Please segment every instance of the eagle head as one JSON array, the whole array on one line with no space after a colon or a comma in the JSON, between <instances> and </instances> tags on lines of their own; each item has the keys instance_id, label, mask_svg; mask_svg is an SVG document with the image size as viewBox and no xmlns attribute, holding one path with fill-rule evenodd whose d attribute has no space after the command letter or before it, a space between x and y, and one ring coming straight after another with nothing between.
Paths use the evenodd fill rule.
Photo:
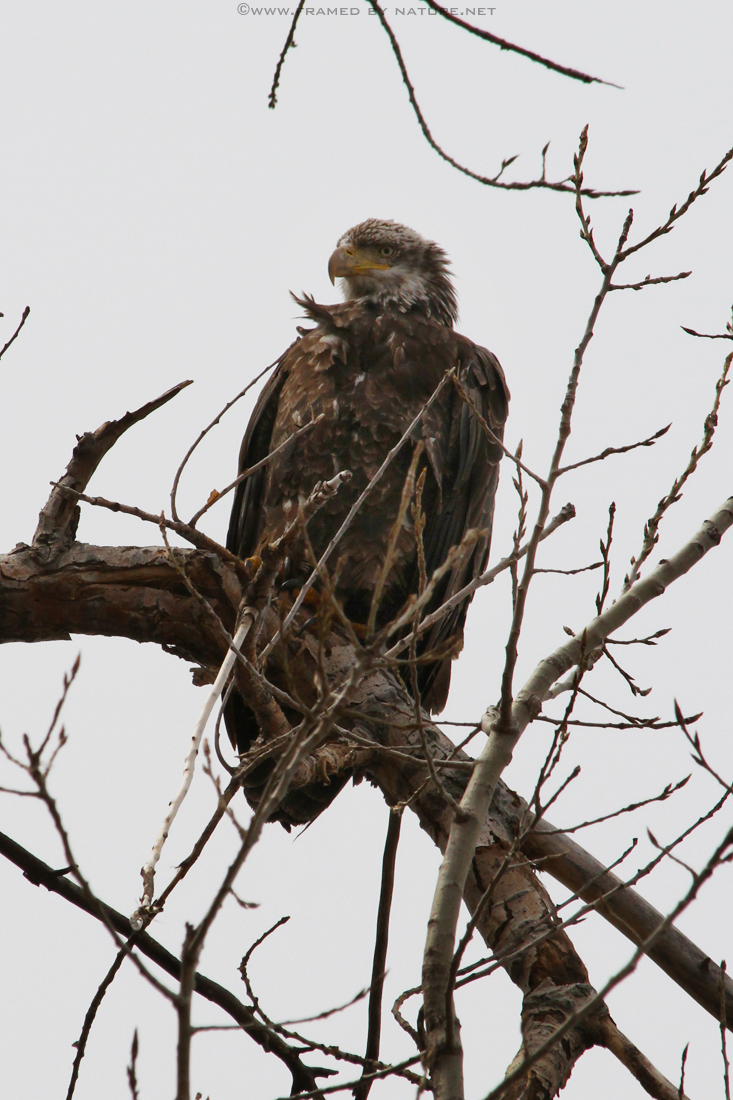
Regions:
<instances>
[{"instance_id":1,"label":"eagle head","mask_svg":"<svg viewBox=\"0 0 733 1100\"><path fill-rule=\"evenodd\" d=\"M346 299L365 299L381 305L391 305L405 312L412 310L423 312L451 328L457 317L457 304L455 292L448 271L448 259L444 250L415 231L391 220L368 219L348 230L340 239L329 261L328 269L332 284L337 277L342 279L342 291Z\"/></svg>"}]
</instances>

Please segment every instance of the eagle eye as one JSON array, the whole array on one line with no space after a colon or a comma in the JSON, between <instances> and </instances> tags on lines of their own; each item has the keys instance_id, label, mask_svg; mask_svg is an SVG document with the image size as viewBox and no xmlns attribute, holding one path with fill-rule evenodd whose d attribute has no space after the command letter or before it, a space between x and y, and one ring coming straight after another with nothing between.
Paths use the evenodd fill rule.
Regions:
<instances>
[{"instance_id":1,"label":"eagle eye","mask_svg":"<svg viewBox=\"0 0 733 1100\"><path fill-rule=\"evenodd\" d=\"M392 255L394 251L393 247L388 245L384 245L378 249L380 255L384 257L388 257Z\"/></svg>"}]
</instances>

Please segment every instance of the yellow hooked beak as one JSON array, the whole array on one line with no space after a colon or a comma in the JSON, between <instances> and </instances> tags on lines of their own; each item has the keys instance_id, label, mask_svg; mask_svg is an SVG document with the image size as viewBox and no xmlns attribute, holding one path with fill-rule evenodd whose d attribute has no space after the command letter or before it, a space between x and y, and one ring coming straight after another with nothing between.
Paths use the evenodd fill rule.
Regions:
<instances>
[{"instance_id":1,"label":"yellow hooked beak","mask_svg":"<svg viewBox=\"0 0 733 1100\"><path fill-rule=\"evenodd\" d=\"M385 263L379 263L365 252L348 247L338 247L331 256L328 265L328 272L332 285L337 277L346 277L361 274L375 270L387 270L390 265Z\"/></svg>"}]
</instances>

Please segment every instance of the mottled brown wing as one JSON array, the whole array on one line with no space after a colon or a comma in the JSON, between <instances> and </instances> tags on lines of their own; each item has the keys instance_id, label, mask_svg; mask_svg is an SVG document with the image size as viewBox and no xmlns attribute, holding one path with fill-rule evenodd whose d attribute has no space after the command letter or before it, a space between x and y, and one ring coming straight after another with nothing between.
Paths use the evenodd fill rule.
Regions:
<instances>
[{"instance_id":1,"label":"mottled brown wing","mask_svg":"<svg viewBox=\"0 0 733 1100\"><path fill-rule=\"evenodd\" d=\"M451 548L459 543L468 529L480 529L483 533L472 550L459 560L438 588L429 610L433 609L457 592L485 569L489 553L494 503L502 451L489 437L468 404L456 392L452 407L448 454L443 456L442 508L428 515L423 537L428 575L444 562ZM509 394L501 367L494 354L456 335L460 380L471 401L496 437L501 441L507 413ZM438 712L445 706L449 687L451 657L422 666L417 674L421 697L429 711ZM428 631L420 650L425 653L445 647L454 639L461 642L469 599L448 613Z\"/></svg>"},{"instance_id":2,"label":"mottled brown wing","mask_svg":"<svg viewBox=\"0 0 733 1100\"><path fill-rule=\"evenodd\" d=\"M257 401L245 433L240 450L238 474L267 457L278 408L279 395L287 378L292 356L299 343L297 340L282 356ZM265 466L237 486L231 514L226 543L227 549L244 559L253 554L262 531L264 520L261 505L267 470Z\"/></svg>"}]
</instances>

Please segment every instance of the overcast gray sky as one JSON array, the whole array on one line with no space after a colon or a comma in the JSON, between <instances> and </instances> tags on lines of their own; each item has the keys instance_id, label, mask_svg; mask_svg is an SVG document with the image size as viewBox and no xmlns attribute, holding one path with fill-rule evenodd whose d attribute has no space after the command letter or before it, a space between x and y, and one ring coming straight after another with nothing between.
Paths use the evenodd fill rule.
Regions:
<instances>
[{"instance_id":1,"label":"overcast gray sky","mask_svg":"<svg viewBox=\"0 0 733 1100\"><path fill-rule=\"evenodd\" d=\"M283 70L277 110L266 107L272 74L289 25L288 15L240 12L236 0L99 3L5 0L0 57L0 345L10 336L26 304L32 311L22 335L0 364L2 374L3 550L32 537L36 516L79 434L144 403L185 377L196 384L123 438L95 474L91 491L160 512L183 451L222 405L291 342L298 313L288 291L334 300L325 265L340 233L365 217L394 217L442 244L453 260L464 334L494 350L505 367L513 397L506 439L533 468L547 468L569 366L600 280L566 194L496 192L460 175L436 156L420 133L385 36L362 0L342 15L305 13ZM636 189L634 237L655 226L733 143L730 57L733 12L728 4L503 1L471 18L491 32L623 87L579 84L464 34L419 6L387 9L432 133L451 155L481 173L494 174L505 157L520 154L507 178L533 179L548 139L548 177L567 177L582 126L591 124L585 179L592 187ZM594 560L612 499L618 507L611 593L616 593L647 518L700 437L727 345L691 339L679 327L722 332L733 300L733 170L729 170L675 231L629 265L626 281L692 269L690 279L609 300L586 359L569 461L674 426L660 444L568 477L556 503L573 500L579 515L545 546L543 567L576 567ZM81 650L83 664L66 709L69 742L54 771L54 787L80 862L101 897L127 913L137 905L140 868L178 781L185 746L202 700L184 664L154 648L120 640L79 638L40 646L5 646L0 664L0 721L10 744L45 730L65 672ZM379 793L363 785L346 791L301 839L272 825L240 877L238 891L260 909L226 908L202 960L202 970L243 995L235 968L251 941L285 912L293 917L252 964L256 988L274 1019L308 1015L345 1000L367 984L386 811ZM114 954L107 933L3 864L0 868L0 1082L8 1097L63 1097L86 1006ZM671 718L675 696L688 713L705 709L698 728L714 766L733 777L730 720L732 544L726 543L639 618L632 633L674 627L660 646L629 653L629 666L650 697L634 702L619 679L600 667L591 687L616 707ZM76 1093L79 1100L128 1096L124 1070L134 1026L139 1027L141 1097L173 1095L175 1017L131 970L122 971L100 1011ZM584 771L552 816L565 826L653 793L693 769L680 735L585 731L569 741L563 775L579 762ZM650 963L609 999L617 1024L674 1080L686 1041L689 1096L722 1096L718 1032L713 1021ZM518 1044L519 993L502 974L459 996L469 1097L478 1098L500 1079ZM425 925L439 858L430 841L407 819L399 859L387 997L418 983ZM474 720L497 698L509 603L508 585L496 584L476 598L445 717ZM209 1033L195 1039L194 1087L212 1098L277 1096L290 1089L284 1070L240 1035ZM562 639L563 624L578 629L592 617L597 573L537 579L520 652L519 683ZM674 801L580 835L582 844L611 861L638 835L637 867L650 853L647 826L663 841L713 801L713 783L697 773ZM719 436L688 491L665 522L658 556L673 553L732 490L733 431L725 397ZM200 451L181 485L182 510L192 512L232 475L251 403L236 408ZM174 952L222 874L235 842L225 832L153 929ZM731 877L724 870L679 924L717 961L728 950ZM596 1050L582 1059L564 1095L570 1100L643 1095L610 1055ZM41 806L4 796L0 827L55 866L62 855ZM596 917L572 934L597 987L631 954L629 943ZM98 543L154 543L159 533L131 518L84 509L79 538ZM186 852L212 805L212 793L200 775L164 854L162 878ZM547 746L546 727L529 729L505 778L527 795ZM589 202L600 247L612 250L630 200ZM365 1014L361 1005L312 1030L361 1051ZM497 506L493 553L498 559L510 543L517 506L506 469ZM685 871L669 866L644 886L644 895L665 911L687 887ZM682 857L700 866L728 826L721 817L692 838ZM386 1024L384 1057L412 1054L396 1025ZM388 1081L373 1092L386 1099L411 1095L410 1086ZM227 520L224 504L206 529L221 539ZM198 1004L197 1023L227 1022L207 1005Z\"/></svg>"}]
</instances>

